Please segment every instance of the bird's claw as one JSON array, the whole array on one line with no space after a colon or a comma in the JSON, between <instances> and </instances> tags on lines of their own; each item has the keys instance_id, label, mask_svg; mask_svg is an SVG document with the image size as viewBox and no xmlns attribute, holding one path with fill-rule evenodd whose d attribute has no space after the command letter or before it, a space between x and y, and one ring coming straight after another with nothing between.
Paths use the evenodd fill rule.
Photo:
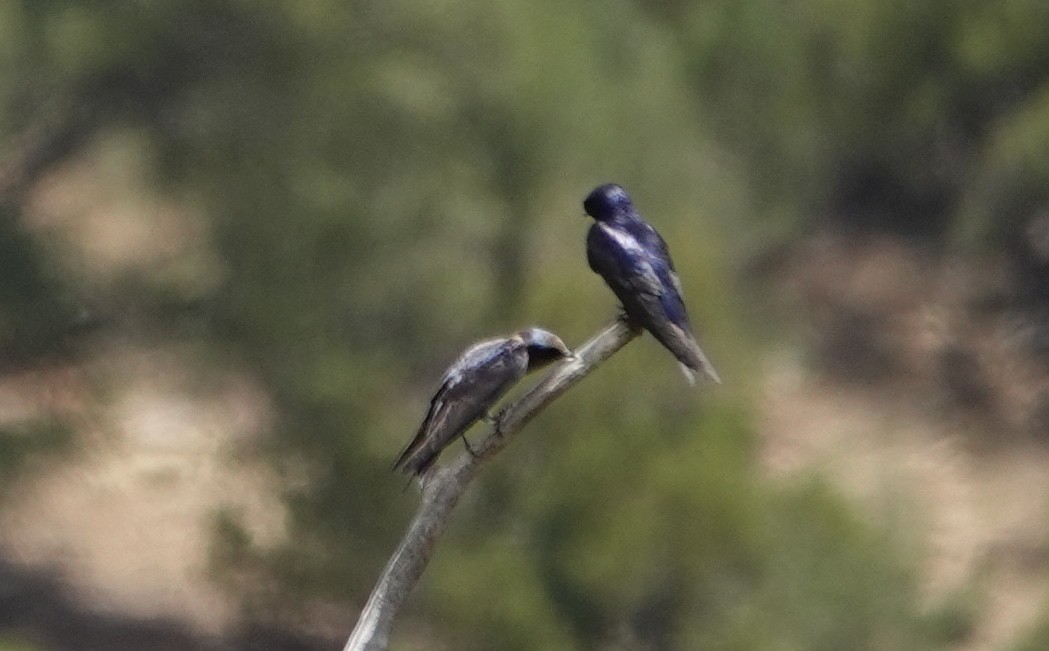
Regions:
<instances>
[{"instance_id":1,"label":"bird's claw","mask_svg":"<svg viewBox=\"0 0 1049 651\"><path fill-rule=\"evenodd\" d=\"M626 312L625 308L621 308L617 314L616 319L629 329L634 332L641 330L641 326Z\"/></svg>"}]
</instances>

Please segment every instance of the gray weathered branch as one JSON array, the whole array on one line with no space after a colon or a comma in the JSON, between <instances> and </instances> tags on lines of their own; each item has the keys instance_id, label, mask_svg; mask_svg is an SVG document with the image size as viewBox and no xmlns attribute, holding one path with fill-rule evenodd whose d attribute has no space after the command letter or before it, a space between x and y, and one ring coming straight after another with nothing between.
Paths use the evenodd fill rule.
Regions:
<instances>
[{"instance_id":1,"label":"gray weathered branch","mask_svg":"<svg viewBox=\"0 0 1049 651\"><path fill-rule=\"evenodd\" d=\"M394 618L426 566L455 506L482 463L496 454L529 422L549 404L638 335L618 319L593 337L576 351L576 358L556 367L535 387L503 410L499 417L499 432L490 427L479 442L473 444L474 456L465 451L446 467L436 469L423 483L421 504L401 542L386 566L359 618L356 626L343 651L385 651Z\"/></svg>"}]
</instances>

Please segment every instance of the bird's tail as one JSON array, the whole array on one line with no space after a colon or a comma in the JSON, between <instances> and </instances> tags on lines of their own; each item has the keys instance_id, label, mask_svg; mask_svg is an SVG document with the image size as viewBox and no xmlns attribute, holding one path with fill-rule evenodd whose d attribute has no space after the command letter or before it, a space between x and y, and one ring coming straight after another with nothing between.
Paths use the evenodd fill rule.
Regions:
<instances>
[{"instance_id":1,"label":"bird's tail","mask_svg":"<svg viewBox=\"0 0 1049 651\"><path fill-rule=\"evenodd\" d=\"M695 386L696 382L696 374L693 370L683 363L679 362L679 365L684 376L686 380L690 386Z\"/></svg>"},{"instance_id":2,"label":"bird's tail","mask_svg":"<svg viewBox=\"0 0 1049 651\"><path fill-rule=\"evenodd\" d=\"M690 366L680 362L679 363L683 373L690 386L695 386L697 377L697 372L701 373L704 377L718 384L722 383L721 378L709 360L701 350L698 345L693 346L694 361L698 363L698 368L694 368Z\"/></svg>"}]
</instances>

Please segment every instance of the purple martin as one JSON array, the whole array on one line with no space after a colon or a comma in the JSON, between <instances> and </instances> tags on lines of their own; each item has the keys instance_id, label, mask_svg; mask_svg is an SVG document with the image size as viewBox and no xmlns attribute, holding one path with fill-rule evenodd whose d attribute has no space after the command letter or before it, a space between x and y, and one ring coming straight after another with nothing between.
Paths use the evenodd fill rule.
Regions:
<instances>
[{"instance_id":1,"label":"purple martin","mask_svg":"<svg viewBox=\"0 0 1049 651\"><path fill-rule=\"evenodd\" d=\"M721 382L718 374L702 351L692 331L682 296L681 285L665 242L653 227L643 220L626 191L617 184L604 184L594 189L583 202L585 213L596 220L587 233L587 257L590 268L602 277L622 303L627 320L636 326L646 329L677 358L688 382L694 385L697 372L716 382Z\"/></svg>"},{"instance_id":2,"label":"purple martin","mask_svg":"<svg viewBox=\"0 0 1049 651\"><path fill-rule=\"evenodd\" d=\"M515 384L529 372L560 359L574 356L559 337L541 328L526 328L507 337L493 338L476 343L461 354L444 375L426 416L414 437L399 456L392 467L417 476L425 474L435 461L440 452L477 421L488 416L490 408Z\"/></svg>"}]
</instances>

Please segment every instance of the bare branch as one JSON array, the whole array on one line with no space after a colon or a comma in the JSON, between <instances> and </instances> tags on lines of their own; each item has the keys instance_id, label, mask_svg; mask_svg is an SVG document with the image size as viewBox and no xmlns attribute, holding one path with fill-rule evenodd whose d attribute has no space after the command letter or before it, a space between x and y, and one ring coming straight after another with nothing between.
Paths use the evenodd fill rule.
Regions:
<instances>
[{"instance_id":1,"label":"bare branch","mask_svg":"<svg viewBox=\"0 0 1049 651\"><path fill-rule=\"evenodd\" d=\"M421 504L401 542L383 571L343 651L384 651L387 647L393 620L426 566L455 506L482 463L506 446L519 431L548 405L639 334L618 320L597 334L576 351L577 358L556 367L534 388L502 411L498 419L498 428L490 427L480 442L474 444L475 457L466 451L445 468L437 468L423 483Z\"/></svg>"}]
</instances>

